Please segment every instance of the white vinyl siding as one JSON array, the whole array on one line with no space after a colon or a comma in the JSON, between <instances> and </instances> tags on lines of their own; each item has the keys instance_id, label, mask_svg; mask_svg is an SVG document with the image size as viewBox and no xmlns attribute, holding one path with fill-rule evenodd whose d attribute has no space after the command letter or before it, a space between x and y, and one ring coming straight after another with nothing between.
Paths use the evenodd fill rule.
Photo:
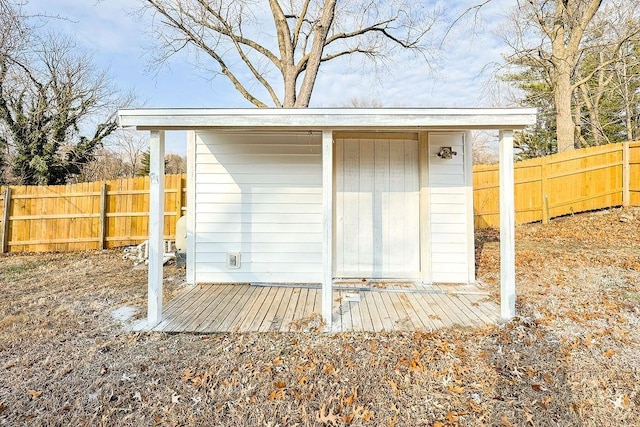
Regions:
<instances>
[{"instance_id":1,"label":"white vinyl siding","mask_svg":"<svg viewBox=\"0 0 640 427\"><path fill-rule=\"evenodd\" d=\"M336 139L335 150L335 273L336 277L367 278L420 278L419 206L418 140L390 139Z\"/></svg>"},{"instance_id":2,"label":"white vinyl siding","mask_svg":"<svg viewBox=\"0 0 640 427\"><path fill-rule=\"evenodd\" d=\"M320 282L322 270L322 197L321 140L319 135L306 132L288 133L232 133L201 131L197 133L195 155L195 282L268 282L297 283ZM240 253L241 268L227 268L226 255L235 252Z\"/></svg>"},{"instance_id":3,"label":"white vinyl siding","mask_svg":"<svg viewBox=\"0 0 640 427\"><path fill-rule=\"evenodd\" d=\"M430 226L430 241L431 281L436 282L465 283L469 282L469 253L470 247L468 229L469 222L465 168L465 133L429 133L429 163L428 167L430 200L429 212ZM451 147L457 154L451 159L441 159L437 154L442 147Z\"/></svg>"}]
</instances>

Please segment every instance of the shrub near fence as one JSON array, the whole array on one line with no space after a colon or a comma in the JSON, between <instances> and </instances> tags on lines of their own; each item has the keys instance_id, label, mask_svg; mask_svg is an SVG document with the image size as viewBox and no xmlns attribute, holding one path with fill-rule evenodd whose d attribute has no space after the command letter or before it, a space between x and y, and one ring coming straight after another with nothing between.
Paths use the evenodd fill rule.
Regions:
<instances>
[{"instance_id":1,"label":"shrub near fence","mask_svg":"<svg viewBox=\"0 0 640 427\"><path fill-rule=\"evenodd\" d=\"M1 221L0 250L4 252L43 251L74 251L116 247L137 244L147 239L148 227L149 177L138 177L117 180L56 186L13 186L0 188L0 205ZM176 221L182 214L186 190L186 175L166 175L165 180L165 239L174 239Z\"/></svg>"},{"instance_id":2,"label":"shrub near fence","mask_svg":"<svg viewBox=\"0 0 640 427\"><path fill-rule=\"evenodd\" d=\"M149 177L138 177L104 182L84 183L62 186L24 186L0 187L0 252L43 251L70 251L117 247L140 243L148 237ZM551 218L567 214L622 205L640 206L640 141L594 147L518 162L514 165L516 223L547 221ZM476 228L499 226L499 178L497 165L480 165L474 167L474 214ZM165 239L174 239L176 220L181 216L186 199L186 175L166 175L165 180Z\"/></svg>"}]
</instances>

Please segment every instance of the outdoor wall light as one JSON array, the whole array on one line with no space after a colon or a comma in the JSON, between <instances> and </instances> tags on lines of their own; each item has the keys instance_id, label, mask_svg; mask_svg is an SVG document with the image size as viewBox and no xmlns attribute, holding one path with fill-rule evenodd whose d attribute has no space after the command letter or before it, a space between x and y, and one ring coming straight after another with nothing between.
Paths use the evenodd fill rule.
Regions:
<instances>
[{"instance_id":1,"label":"outdoor wall light","mask_svg":"<svg viewBox=\"0 0 640 427\"><path fill-rule=\"evenodd\" d=\"M457 152L452 150L452 147L441 147L439 153L438 151L437 156L443 159L452 159L453 156L457 155Z\"/></svg>"}]
</instances>

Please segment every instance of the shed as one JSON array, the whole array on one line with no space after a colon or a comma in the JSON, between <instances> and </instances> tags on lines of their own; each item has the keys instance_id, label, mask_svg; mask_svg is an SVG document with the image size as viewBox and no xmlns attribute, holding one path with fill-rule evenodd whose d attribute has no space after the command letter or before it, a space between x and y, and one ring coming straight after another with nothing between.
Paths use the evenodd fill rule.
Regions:
<instances>
[{"instance_id":1,"label":"shed","mask_svg":"<svg viewBox=\"0 0 640 427\"><path fill-rule=\"evenodd\" d=\"M515 315L514 215L513 194L513 132L535 123L535 109L411 109L128 109L119 111L120 126L150 131L151 171L150 220L149 224L148 325L157 325L162 319L163 189L165 130L187 130L187 282L192 283L321 283L322 317L330 326L333 285L335 279L399 279L425 282L470 283L475 282L471 130L499 130L500 153L500 190L501 317L508 320Z\"/></svg>"}]
</instances>

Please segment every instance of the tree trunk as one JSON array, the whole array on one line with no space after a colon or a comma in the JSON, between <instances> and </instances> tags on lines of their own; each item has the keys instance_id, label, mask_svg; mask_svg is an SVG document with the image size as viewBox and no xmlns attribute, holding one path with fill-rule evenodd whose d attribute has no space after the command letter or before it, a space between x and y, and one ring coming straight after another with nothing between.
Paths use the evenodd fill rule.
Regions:
<instances>
[{"instance_id":1,"label":"tree trunk","mask_svg":"<svg viewBox=\"0 0 640 427\"><path fill-rule=\"evenodd\" d=\"M557 66L556 73L556 83L554 97L556 112L557 140L557 144L558 152L569 151L575 149L575 125L572 115L572 94L573 88L571 83L570 66L564 62L560 62Z\"/></svg>"}]
</instances>

